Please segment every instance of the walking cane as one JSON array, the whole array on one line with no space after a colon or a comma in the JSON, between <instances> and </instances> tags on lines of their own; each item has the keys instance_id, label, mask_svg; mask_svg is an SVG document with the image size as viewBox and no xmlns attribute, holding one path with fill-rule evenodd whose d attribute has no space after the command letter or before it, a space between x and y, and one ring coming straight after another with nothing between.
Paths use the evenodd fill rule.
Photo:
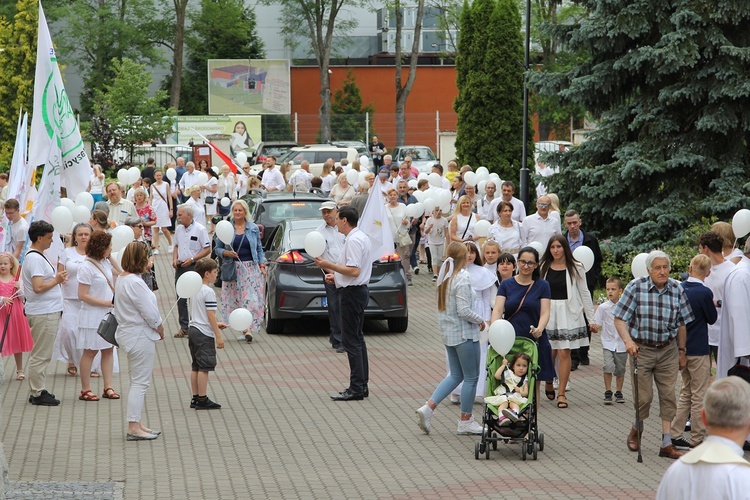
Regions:
<instances>
[{"instance_id":1,"label":"walking cane","mask_svg":"<svg viewBox=\"0 0 750 500\"><path fill-rule=\"evenodd\" d=\"M641 443L641 426L639 404L638 372L637 356L632 356L634 378L633 381L634 385L635 401L636 420L637 442L637 462L642 464Z\"/></svg>"}]
</instances>

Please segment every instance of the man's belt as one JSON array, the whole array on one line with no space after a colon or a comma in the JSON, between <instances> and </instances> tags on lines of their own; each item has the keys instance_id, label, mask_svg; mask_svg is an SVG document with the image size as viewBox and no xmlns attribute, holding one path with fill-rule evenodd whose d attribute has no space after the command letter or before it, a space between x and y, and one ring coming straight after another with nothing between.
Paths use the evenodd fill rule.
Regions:
<instances>
[{"instance_id":1,"label":"man's belt","mask_svg":"<svg viewBox=\"0 0 750 500\"><path fill-rule=\"evenodd\" d=\"M671 344L673 338L670 338L670 339L663 343L651 343L638 339L633 339L634 342L638 344L643 346L657 349L661 349L666 347Z\"/></svg>"}]
</instances>

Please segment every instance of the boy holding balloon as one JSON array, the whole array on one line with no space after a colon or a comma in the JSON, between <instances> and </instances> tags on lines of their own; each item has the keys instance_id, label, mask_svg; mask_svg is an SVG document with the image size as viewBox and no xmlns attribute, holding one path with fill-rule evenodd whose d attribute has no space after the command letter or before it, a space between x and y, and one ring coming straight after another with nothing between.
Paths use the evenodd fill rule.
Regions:
<instances>
[{"instance_id":1,"label":"boy holding balloon","mask_svg":"<svg viewBox=\"0 0 750 500\"><path fill-rule=\"evenodd\" d=\"M214 371L216 366L216 349L223 349L225 344L220 330L227 328L226 323L217 321L216 315L217 307L217 300L212 285L217 280L218 266L215 260L205 256L196 263L195 270L202 278L202 286L197 295L190 300L190 319L188 335L189 345L192 360L191 385L193 394L190 407L199 410L221 409L221 405L210 400L207 395L208 372Z\"/></svg>"}]
</instances>

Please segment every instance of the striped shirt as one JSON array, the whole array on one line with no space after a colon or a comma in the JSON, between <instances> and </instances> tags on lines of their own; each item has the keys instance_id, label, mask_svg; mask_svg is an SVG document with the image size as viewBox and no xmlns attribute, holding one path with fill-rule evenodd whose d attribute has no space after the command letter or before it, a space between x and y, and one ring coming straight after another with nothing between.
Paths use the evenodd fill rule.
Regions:
<instances>
[{"instance_id":1,"label":"striped shirt","mask_svg":"<svg viewBox=\"0 0 750 500\"><path fill-rule=\"evenodd\" d=\"M198 294L194 297L190 299L190 321L189 325L196 328L204 335L215 338L215 334L208 318L207 311L213 311L215 314L217 310L217 302L216 295L213 289L207 285L203 284Z\"/></svg>"},{"instance_id":2,"label":"striped shirt","mask_svg":"<svg viewBox=\"0 0 750 500\"><path fill-rule=\"evenodd\" d=\"M480 333L478 325L483 322L482 316L473 310L475 298L475 293L472 288L470 274L463 268L452 279L446 294L446 309L438 312L438 323L443 343L447 346L456 346L468 340L479 341Z\"/></svg>"},{"instance_id":3,"label":"striped shirt","mask_svg":"<svg viewBox=\"0 0 750 500\"><path fill-rule=\"evenodd\" d=\"M669 278L662 290L658 289L649 276L634 279L628 284L622 296L615 307L613 315L626 323L631 337L645 342L657 344L665 343L676 336L679 328L694 320L694 315L684 291L677 280Z\"/></svg>"}]
</instances>

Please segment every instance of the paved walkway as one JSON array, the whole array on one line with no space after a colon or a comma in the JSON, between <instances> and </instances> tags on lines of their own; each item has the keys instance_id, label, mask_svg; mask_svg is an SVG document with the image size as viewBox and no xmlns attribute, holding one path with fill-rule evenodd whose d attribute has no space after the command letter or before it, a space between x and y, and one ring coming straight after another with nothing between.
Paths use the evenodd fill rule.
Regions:
<instances>
[{"instance_id":1,"label":"paved walkway","mask_svg":"<svg viewBox=\"0 0 750 500\"><path fill-rule=\"evenodd\" d=\"M285 335L269 336L262 332L251 345L237 341L231 333L209 384L209 397L224 405L220 411L197 412L188 408L191 395L189 382L190 362L187 340L171 338L177 328L175 315L167 319L168 338L158 344L153 383L147 394L145 422L164 433L155 442L125 442L124 401L79 402L80 379L67 375L63 362L50 365L48 387L63 403L57 408L36 407L27 403L28 383L15 381L13 362L6 362L2 404L2 440L10 466L11 498L222 498L606 498L652 498L661 476L672 461L657 456L660 439L657 421L647 420L643 441L643 464L624 445L633 417L629 384L625 392L629 404L602 405L601 356L598 339L592 349L592 364L573 373L569 410L560 410L545 399L540 406L540 428L545 433L545 449L537 461L522 462L519 445L500 445L488 460L474 460L475 437L455 435L459 408L446 402L435 414L432 433L427 437L418 429L413 411L422 404L445 373L444 353L436 328L434 287L424 268L409 291L410 323L407 334L388 334L383 321L366 324L371 373L370 398L362 402L335 403L327 395L347 386L348 366L345 357L328 348L326 323L296 322L289 325ZM157 256L160 307L166 313L174 303L168 258ZM127 391L127 359L120 354L121 372L115 376L114 387L124 396ZM101 393L103 386L101 379L93 380L94 391Z\"/></svg>"}]
</instances>

